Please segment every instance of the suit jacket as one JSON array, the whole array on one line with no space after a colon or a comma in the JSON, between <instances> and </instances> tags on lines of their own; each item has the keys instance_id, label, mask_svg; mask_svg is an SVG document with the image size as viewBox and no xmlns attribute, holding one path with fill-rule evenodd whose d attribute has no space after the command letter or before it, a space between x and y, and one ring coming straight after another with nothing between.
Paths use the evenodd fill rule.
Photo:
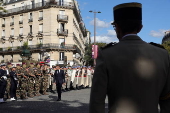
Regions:
<instances>
[{"instance_id":1,"label":"suit jacket","mask_svg":"<svg viewBox=\"0 0 170 113\"><path fill-rule=\"evenodd\" d=\"M54 76L54 83L55 81L57 85L59 83L62 84L66 81L65 80L64 70L59 70L58 74L56 69L55 71Z\"/></svg>"},{"instance_id":2,"label":"suit jacket","mask_svg":"<svg viewBox=\"0 0 170 113\"><path fill-rule=\"evenodd\" d=\"M90 113L105 113L105 102L106 94L108 97L108 105L109 113L158 113L158 102L160 105L161 113L170 113L170 60L167 50L154 46L143 41L138 36L130 35L132 36L127 36L122 39L118 44L105 48L99 52L96 65L91 92L90 103Z\"/></svg>"},{"instance_id":3,"label":"suit jacket","mask_svg":"<svg viewBox=\"0 0 170 113\"><path fill-rule=\"evenodd\" d=\"M18 84L17 79L18 81L17 77L16 72L12 71L9 73L10 75L11 80L10 78L11 81L10 83L12 84L10 85L17 85Z\"/></svg>"}]
</instances>

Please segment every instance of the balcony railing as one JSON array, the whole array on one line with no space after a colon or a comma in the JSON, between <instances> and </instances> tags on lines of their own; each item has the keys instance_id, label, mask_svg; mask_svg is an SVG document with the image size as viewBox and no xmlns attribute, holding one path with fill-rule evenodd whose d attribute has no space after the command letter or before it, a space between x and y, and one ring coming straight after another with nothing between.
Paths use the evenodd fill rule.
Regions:
<instances>
[{"instance_id":1,"label":"balcony railing","mask_svg":"<svg viewBox=\"0 0 170 113\"><path fill-rule=\"evenodd\" d=\"M29 32L28 35L32 35L32 32Z\"/></svg>"},{"instance_id":2,"label":"balcony railing","mask_svg":"<svg viewBox=\"0 0 170 113\"><path fill-rule=\"evenodd\" d=\"M68 36L68 30L67 29L61 30L63 29L57 29L57 34L60 36Z\"/></svg>"},{"instance_id":3,"label":"balcony railing","mask_svg":"<svg viewBox=\"0 0 170 113\"><path fill-rule=\"evenodd\" d=\"M42 31L38 31L38 34L42 34L44 32Z\"/></svg>"},{"instance_id":4,"label":"balcony railing","mask_svg":"<svg viewBox=\"0 0 170 113\"><path fill-rule=\"evenodd\" d=\"M14 24L14 22L12 22L11 21L10 26L13 26Z\"/></svg>"},{"instance_id":5,"label":"balcony railing","mask_svg":"<svg viewBox=\"0 0 170 113\"><path fill-rule=\"evenodd\" d=\"M60 45L62 44L48 43L46 44L42 44L32 45L28 45L28 49L31 51L41 51L43 48L44 51L49 49L50 50L61 50L59 49L66 50L76 50L76 47L75 49L73 44L66 44L63 46ZM0 49L0 53L5 52L18 52L18 53L22 51L24 47L22 46L15 46L13 47L5 47L2 49Z\"/></svg>"},{"instance_id":6,"label":"balcony railing","mask_svg":"<svg viewBox=\"0 0 170 113\"><path fill-rule=\"evenodd\" d=\"M27 21L29 22L33 22L33 19L31 18Z\"/></svg>"},{"instance_id":7,"label":"balcony railing","mask_svg":"<svg viewBox=\"0 0 170 113\"><path fill-rule=\"evenodd\" d=\"M43 20L43 17L39 17L39 21Z\"/></svg>"},{"instance_id":8,"label":"balcony railing","mask_svg":"<svg viewBox=\"0 0 170 113\"><path fill-rule=\"evenodd\" d=\"M11 38L15 37L13 36L15 35L10 35Z\"/></svg>"},{"instance_id":9,"label":"balcony railing","mask_svg":"<svg viewBox=\"0 0 170 113\"><path fill-rule=\"evenodd\" d=\"M20 19L19 24L23 24L23 21L21 20Z\"/></svg>"},{"instance_id":10,"label":"balcony railing","mask_svg":"<svg viewBox=\"0 0 170 113\"><path fill-rule=\"evenodd\" d=\"M61 22L68 22L68 16L66 15L57 15L57 20Z\"/></svg>"},{"instance_id":11,"label":"balcony railing","mask_svg":"<svg viewBox=\"0 0 170 113\"><path fill-rule=\"evenodd\" d=\"M23 33L20 33L19 36L22 37L23 35Z\"/></svg>"},{"instance_id":12,"label":"balcony railing","mask_svg":"<svg viewBox=\"0 0 170 113\"><path fill-rule=\"evenodd\" d=\"M72 2L64 2L62 3L54 1L56 0L51 0L48 2L44 1L44 2L35 3L34 5L27 5L20 7L10 9L5 12L1 12L1 14L8 14L13 13L26 11L31 10L38 9L36 8L40 8L43 7L41 8L52 6L54 6L61 7L59 6L69 8L74 8L74 3Z\"/></svg>"},{"instance_id":13,"label":"balcony railing","mask_svg":"<svg viewBox=\"0 0 170 113\"><path fill-rule=\"evenodd\" d=\"M5 27L5 24L2 24L2 27Z\"/></svg>"}]
</instances>

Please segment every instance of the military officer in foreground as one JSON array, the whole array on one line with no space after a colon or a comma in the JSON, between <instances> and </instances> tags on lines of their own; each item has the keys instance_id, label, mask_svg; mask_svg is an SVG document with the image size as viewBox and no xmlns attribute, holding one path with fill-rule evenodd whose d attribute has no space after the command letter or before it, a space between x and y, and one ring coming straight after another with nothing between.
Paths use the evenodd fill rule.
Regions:
<instances>
[{"instance_id":1,"label":"military officer in foreground","mask_svg":"<svg viewBox=\"0 0 170 113\"><path fill-rule=\"evenodd\" d=\"M137 35L142 28L142 5L139 3L124 3L114 7L114 20L113 24L115 28L116 33L120 43L114 44L116 45L110 44L108 45L100 51L98 56L94 74L91 92L90 103L90 113L105 113L105 102L106 94L108 97L108 105L109 113L158 113L158 104L160 104L160 113L170 113L170 59L168 53L165 49L149 44L145 42Z\"/></svg>"}]
</instances>

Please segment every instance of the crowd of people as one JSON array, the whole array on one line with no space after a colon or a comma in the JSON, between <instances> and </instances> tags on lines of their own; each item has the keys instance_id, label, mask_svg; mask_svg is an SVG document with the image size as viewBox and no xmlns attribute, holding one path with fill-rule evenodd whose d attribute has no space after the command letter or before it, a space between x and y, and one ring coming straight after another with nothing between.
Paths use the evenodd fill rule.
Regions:
<instances>
[{"instance_id":1,"label":"crowd of people","mask_svg":"<svg viewBox=\"0 0 170 113\"><path fill-rule=\"evenodd\" d=\"M9 99L12 101L14 101L18 99L22 99L33 98L34 96L47 95L48 95L48 92L54 93L58 92L57 88L58 88L55 80L55 76L56 70L62 70L64 73L63 82L61 88L61 92L64 92L72 90L78 90L86 88L90 88L92 83L92 79L94 71L93 67L89 66L88 67L84 66L64 66L66 67L54 66L50 67L50 65L46 64L39 64L30 63L29 67L26 63L21 64L16 64L15 68L12 64L1 64L0 69L0 103L6 102L5 101L5 99Z\"/></svg>"}]
</instances>

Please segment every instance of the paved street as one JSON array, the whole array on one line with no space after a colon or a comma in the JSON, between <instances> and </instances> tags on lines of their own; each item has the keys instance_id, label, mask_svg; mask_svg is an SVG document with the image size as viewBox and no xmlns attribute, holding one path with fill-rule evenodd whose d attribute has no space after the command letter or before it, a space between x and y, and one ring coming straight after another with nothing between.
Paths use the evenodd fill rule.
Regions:
<instances>
[{"instance_id":1,"label":"paved street","mask_svg":"<svg viewBox=\"0 0 170 113\"><path fill-rule=\"evenodd\" d=\"M57 99L57 94L53 94L49 93L49 95L45 95L37 97L31 98L24 100L19 100L14 102L8 101L6 102L8 103L0 104L0 113L88 113L89 100L90 94L90 89L81 89L83 90L78 90L67 92L62 93L62 101L58 102Z\"/></svg>"}]
</instances>

